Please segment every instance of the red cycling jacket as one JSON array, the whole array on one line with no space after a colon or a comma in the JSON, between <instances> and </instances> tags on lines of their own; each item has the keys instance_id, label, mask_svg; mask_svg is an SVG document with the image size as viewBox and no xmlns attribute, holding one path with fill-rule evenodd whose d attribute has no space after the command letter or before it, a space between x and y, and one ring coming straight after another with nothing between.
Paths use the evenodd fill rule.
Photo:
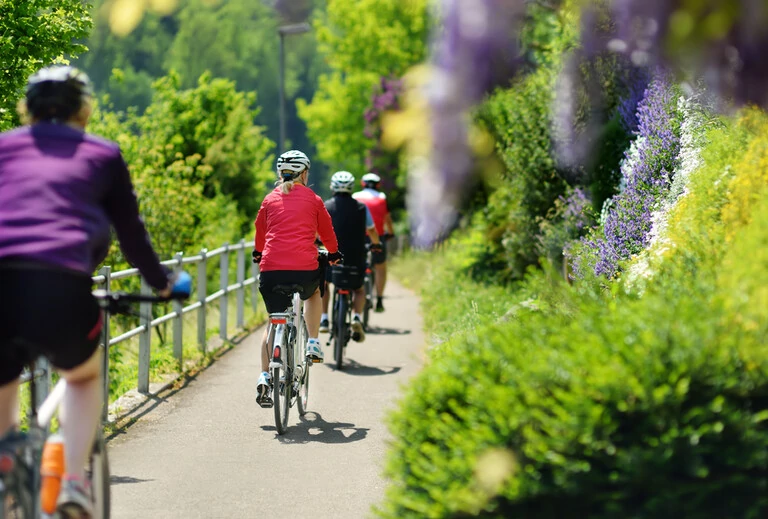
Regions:
<instances>
[{"instance_id":1,"label":"red cycling jacket","mask_svg":"<svg viewBox=\"0 0 768 519\"><path fill-rule=\"evenodd\" d=\"M330 254L338 251L338 243L334 232L331 218L321 198L309 188L297 183L288 194L283 194L277 186L263 201L255 222L255 250L262 252L260 271L272 271L283 270L304 271L315 270L319 267L317 259L318 251L314 241L318 234Z\"/></svg>"}]
</instances>

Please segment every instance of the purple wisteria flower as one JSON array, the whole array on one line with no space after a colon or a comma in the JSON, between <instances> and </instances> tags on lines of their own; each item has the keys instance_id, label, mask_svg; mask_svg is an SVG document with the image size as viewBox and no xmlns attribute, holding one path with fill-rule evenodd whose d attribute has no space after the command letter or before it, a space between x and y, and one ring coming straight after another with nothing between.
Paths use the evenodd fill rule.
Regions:
<instances>
[{"instance_id":1,"label":"purple wisteria flower","mask_svg":"<svg viewBox=\"0 0 768 519\"><path fill-rule=\"evenodd\" d=\"M660 202L662 194L668 190L680 147L680 121L676 109L677 103L676 92L667 74L659 74L654 78L637 110L638 124L638 140L631 156L628 152L622 166L624 190L611 200L604 219L602 233L590 235L582 241L588 248L597 252L597 259L592 267L596 275L612 276L617 272L619 262L632 256L647 246L652 222L652 213Z\"/></svg>"},{"instance_id":2,"label":"purple wisteria flower","mask_svg":"<svg viewBox=\"0 0 768 519\"><path fill-rule=\"evenodd\" d=\"M709 87L726 99L731 99L738 104L754 103L768 108L768 68L763 64L768 47L768 33L765 29L768 19L768 4L762 0L712 0L708 2L691 2L684 0L612 0L611 11L615 29L612 37L606 42L604 37L586 26L582 33L584 48L594 51L604 48L624 54L637 66L660 66L688 75L690 79L703 78Z\"/></svg>"},{"instance_id":3,"label":"purple wisteria flower","mask_svg":"<svg viewBox=\"0 0 768 519\"><path fill-rule=\"evenodd\" d=\"M430 156L411 168L412 179L408 202L413 237L416 245L427 246L438 239L452 227L456 213L456 206L472 169L471 149L468 140L468 129L471 108L491 89L508 81L517 71L522 62L518 51L517 36L525 10L526 0L444 0L441 5L442 29L435 40L432 61L434 70L426 92L431 112L432 148Z\"/></svg>"},{"instance_id":4,"label":"purple wisteria flower","mask_svg":"<svg viewBox=\"0 0 768 519\"><path fill-rule=\"evenodd\" d=\"M365 166L368 171L377 173L385 176L392 169L397 168L397 155L392 152L383 148L381 143L382 131L382 115L386 112L401 109L400 99L404 89L404 85L402 79L391 77L382 77L375 87L371 99L371 106L365 110L364 115L365 122L364 133L365 137L374 141L373 146L367 151L365 159Z\"/></svg>"}]
</instances>

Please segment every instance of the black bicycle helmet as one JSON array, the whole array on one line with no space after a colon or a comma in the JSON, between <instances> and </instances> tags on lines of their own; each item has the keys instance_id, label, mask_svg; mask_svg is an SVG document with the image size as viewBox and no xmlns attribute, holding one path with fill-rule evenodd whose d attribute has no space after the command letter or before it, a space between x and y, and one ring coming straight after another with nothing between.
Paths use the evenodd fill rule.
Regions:
<instances>
[{"instance_id":1,"label":"black bicycle helmet","mask_svg":"<svg viewBox=\"0 0 768 519\"><path fill-rule=\"evenodd\" d=\"M66 121L79 111L82 106L83 98L93 96L93 90L90 80L85 73L74 67L61 65L57 65L41 69L30 76L26 88L26 100L27 112L36 120L55 120Z\"/></svg>"}]
</instances>

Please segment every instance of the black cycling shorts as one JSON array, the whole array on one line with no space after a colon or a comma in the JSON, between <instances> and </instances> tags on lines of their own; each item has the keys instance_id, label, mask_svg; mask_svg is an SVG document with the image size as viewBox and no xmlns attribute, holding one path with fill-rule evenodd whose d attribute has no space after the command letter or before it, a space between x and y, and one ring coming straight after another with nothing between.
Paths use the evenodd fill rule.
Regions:
<instances>
[{"instance_id":1,"label":"black cycling shorts","mask_svg":"<svg viewBox=\"0 0 768 519\"><path fill-rule=\"evenodd\" d=\"M372 264L376 265L384 263L387 261L387 249L386 240L380 240L381 252L376 252L372 251L371 256Z\"/></svg>"},{"instance_id":2,"label":"black cycling shorts","mask_svg":"<svg viewBox=\"0 0 768 519\"><path fill-rule=\"evenodd\" d=\"M278 313L285 312L292 304L292 296L274 292L273 288L278 285L300 285L303 289L299 292L302 300L308 300L315 292L319 288L322 278L320 270L302 271L282 271L268 271L260 273L259 282L259 289L265 303L268 313Z\"/></svg>"},{"instance_id":3,"label":"black cycling shorts","mask_svg":"<svg viewBox=\"0 0 768 519\"><path fill-rule=\"evenodd\" d=\"M92 281L90 276L67 271L47 270L38 266L19 266L0 262L0 385L4 385L18 378L27 364L41 356L45 356L56 369L68 370L78 367L90 358L98 346L102 326L101 311L92 294Z\"/></svg>"}]
</instances>

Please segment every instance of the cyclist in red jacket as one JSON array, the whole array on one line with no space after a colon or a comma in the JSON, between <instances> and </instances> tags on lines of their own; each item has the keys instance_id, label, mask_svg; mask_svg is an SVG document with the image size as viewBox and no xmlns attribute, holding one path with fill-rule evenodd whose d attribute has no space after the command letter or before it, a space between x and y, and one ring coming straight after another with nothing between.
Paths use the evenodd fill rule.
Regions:
<instances>
[{"instance_id":1,"label":"cyclist in red jacket","mask_svg":"<svg viewBox=\"0 0 768 519\"><path fill-rule=\"evenodd\" d=\"M323 362L323 352L318 338L322 306L320 284L325 280L320 268L315 240L318 234L329 252L328 259L330 264L338 264L342 259L330 216L322 200L307 186L310 164L309 158L299 150L291 150L284 153L277 159L278 185L263 201L255 222L255 248L253 252L253 260L260 265L260 291L269 313L284 312L291 304L291 297L273 291L274 286L298 284L302 286L301 298L306 302L304 311L309 337L307 343L307 354L313 362ZM257 403L263 407L271 407L268 366L267 333L266 329L262 342L262 371L257 386Z\"/></svg>"},{"instance_id":2,"label":"cyclist in red jacket","mask_svg":"<svg viewBox=\"0 0 768 519\"><path fill-rule=\"evenodd\" d=\"M372 216L376 231L381 238L381 250L372 254L372 261L374 265L377 299L375 312L384 312L383 297L387 276L387 264L386 241L394 237L394 229L392 219L387 204L386 195L380 191L381 178L376 173L368 173L361 178L364 189L353 194L354 198L367 206Z\"/></svg>"}]
</instances>

